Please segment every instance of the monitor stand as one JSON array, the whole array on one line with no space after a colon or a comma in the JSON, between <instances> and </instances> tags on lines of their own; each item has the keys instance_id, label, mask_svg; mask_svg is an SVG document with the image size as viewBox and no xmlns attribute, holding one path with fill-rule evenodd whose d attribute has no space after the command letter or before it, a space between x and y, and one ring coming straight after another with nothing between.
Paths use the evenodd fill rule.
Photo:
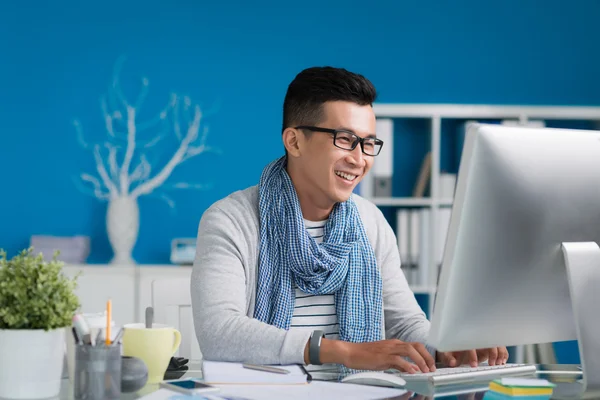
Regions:
<instances>
[{"instance_id":1,"label":"monitor stand","mask_svg":"<svg viewBox=\"0 0 600 400\"><path fill-rule=\"evenodd\" d=\"M600 248L596 242L564 242L562 248L567 274L577 336L583 377L580 383L581 387L575 398L600 398L600 339L600 280Z\"/></svg>"}]
</instances>

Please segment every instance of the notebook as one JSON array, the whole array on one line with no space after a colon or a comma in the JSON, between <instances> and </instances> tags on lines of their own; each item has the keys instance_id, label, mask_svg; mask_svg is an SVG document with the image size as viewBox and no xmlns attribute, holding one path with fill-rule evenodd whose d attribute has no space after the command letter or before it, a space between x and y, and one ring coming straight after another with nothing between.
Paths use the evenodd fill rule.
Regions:
<instances>
[{"instance_id":1,"label":"notebook","mask_svg":"<svg viewBox=\"0 0 600 400\"><path fill-rule=\"evenodd\" d=\"M203 361L202 366L203 379L206 384L282 384L286 385L297 384L308 384L312 379L311 375L300 365L276 365L277 368L288 370L291 373L285 374L274 373L245 368L242 363L235 363L211 361Z\"/></svg>"}]
</instances>

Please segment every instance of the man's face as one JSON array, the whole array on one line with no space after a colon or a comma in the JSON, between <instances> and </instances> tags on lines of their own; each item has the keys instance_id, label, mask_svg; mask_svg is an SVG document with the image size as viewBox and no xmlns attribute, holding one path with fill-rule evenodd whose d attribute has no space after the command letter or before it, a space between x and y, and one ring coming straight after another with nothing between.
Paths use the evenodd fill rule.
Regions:
<instances>
[{"instance_id":1,"label":"man's face","mask_svg":"<svg viewBox=\"0 0 600 400\"><path fill-rule=\"evenodd\" d=\"M306 145L300 160L300 167L305 173L306 181L309 187L303 188L311 192L311 197L322 206L328 206L338 202L347 201L356 186L372 166L375 157L363 154L359 143L354 150L346 150L336 147L333 140L333 134L322 132L307 133ZM316 125L320 128L341 129L350 131L362 138L374 135L376 127L376 119L372 107L368 105L363 106L350 102L337 101L324 103L324 120Z\"/></svg>"}]
</instances>

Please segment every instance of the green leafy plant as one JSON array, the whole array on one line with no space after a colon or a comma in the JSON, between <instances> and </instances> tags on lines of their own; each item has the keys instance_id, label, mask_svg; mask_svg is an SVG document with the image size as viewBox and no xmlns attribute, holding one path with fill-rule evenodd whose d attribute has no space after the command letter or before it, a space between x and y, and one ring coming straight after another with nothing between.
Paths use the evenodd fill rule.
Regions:
<instances>
[{"instance_id":1,"label":"green leafy plant","mask_svg":"<svg viewBox=\"0 0 600 400\"><path fill-rule=\"evenodd\" d=\"M50 330L70 326L74 314L80 305L79 300L75 293L78 275L72 280L62 273L63 262L57 259L59 253L55 252L52 261L46 262L41 254L37 255L32 254L33 248L28 248L7 261L6 251L0 250L0 329L7 329Z\"/></svg>"}]
</instances>

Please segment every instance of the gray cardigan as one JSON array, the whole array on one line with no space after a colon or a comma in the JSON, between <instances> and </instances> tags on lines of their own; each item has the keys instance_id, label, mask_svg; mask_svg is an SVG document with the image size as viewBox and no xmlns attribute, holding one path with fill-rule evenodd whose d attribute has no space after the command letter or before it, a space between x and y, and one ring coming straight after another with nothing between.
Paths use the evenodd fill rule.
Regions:
<instances>
[{"instance_id":1,"label":"gray cardigan","mask_svg":"<svg viewBox=\"0 0 600 400\"><path fill-rule=\"evenodd\" d=\"M215 203L204 212L199 225L196 255L191 278L191 295L195 330L203 357L208 360L270 364L304 363L304 349L311 332L307 330L285 330L253 319L257 281L259 232L258 185L236 192ZM357 195L353 195L382 275L384 319L382 329L386 338L397 338L404 341L425 343L430 325L409 287L400 266L400 261L395 234L379 209L372 203Z\"/></svg>"}]
</instances>

